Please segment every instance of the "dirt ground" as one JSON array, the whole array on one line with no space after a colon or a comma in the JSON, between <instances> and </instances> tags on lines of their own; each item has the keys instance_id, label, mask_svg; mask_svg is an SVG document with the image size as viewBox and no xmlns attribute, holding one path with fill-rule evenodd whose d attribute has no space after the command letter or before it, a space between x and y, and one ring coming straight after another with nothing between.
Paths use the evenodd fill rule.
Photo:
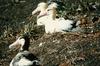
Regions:
<instances>
[{"instance_id":1,"label":"dirt ground","mask_svg":"<svg viewBox=\"0 0 100 66\"><path fill-rule=\"evenodd\" d=\"M62 65L67 66L100 66L100 38L100 32L87 34L79 33L71 33L69 32L64 34L60 33L56 33L51 35L52 34L45 34L40 38L36 40L32 39L29 41L31 41L30 52L31 52L37 56L41 61L41 62L43 65L44 66L61 66L59 65L64 66ZM16 54L17 53L19 52L17 51L9 51L8 46L16 39L13 37L8 37L10 38L5 38L5 40L0 41L0 48L1 46L0 51L0 65L3 66L9 66L9 64L11 60Z\"/></svg>"}]
</instances>

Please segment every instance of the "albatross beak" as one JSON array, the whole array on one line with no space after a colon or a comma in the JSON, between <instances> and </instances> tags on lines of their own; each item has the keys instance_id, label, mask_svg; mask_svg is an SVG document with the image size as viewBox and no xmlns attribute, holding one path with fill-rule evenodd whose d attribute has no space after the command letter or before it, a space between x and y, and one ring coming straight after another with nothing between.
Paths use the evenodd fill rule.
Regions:
<instances>
[{"instance_id":1,"label":"albatross beak","mask_svg":"<svg viewBox=\"0 0 100 66\"><path fill-rule=\"evenodd\" d=\"M22 46L20 45L10 45L9 47L10 51L14 51L20 48Z\"/></svg>"},{"instance_id":2,"label":"albatross beak","mask_svg":"<svg viewBox=\"0 0 100 66\"><path fill-rule=\"evenodd\" d=\"M40 11L38 7L32 12L32 16L33 15Z\"/></svg>"},{"instance_id":3,"label":"albatross beak","mask_svg":"<svg viewBox=\"0 0 100 66\"><path fill-rule=\"evenodd\" d=\"M18 39L13 43L9 46L10 51L11 50L15 50L19 49L21 45L19 43L19 39Z\"/></svg>"}]
</instances>

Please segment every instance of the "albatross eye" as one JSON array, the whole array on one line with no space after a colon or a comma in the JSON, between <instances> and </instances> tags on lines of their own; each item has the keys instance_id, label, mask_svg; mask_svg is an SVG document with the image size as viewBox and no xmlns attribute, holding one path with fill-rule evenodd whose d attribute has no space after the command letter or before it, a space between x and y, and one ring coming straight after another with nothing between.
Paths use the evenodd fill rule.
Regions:
<instances>
[{"instance_id":1,"label":"albatross eye","mask_svg":"<svg viewBox=\"0 0 100 66\"><path fill-rule=\"evenodd\" d=\"M47 11L53 10L51 9L47 9Z\"/></svg>"},{"instance_id":2,"label":"albatross eye","mask_svg":"<svg viewBox=\"0 0 100 66\"><path fill-rule=\"evenodd\" d=\"M50 9L46 10L49 11L50 11Z\"/></svg>"}]
</instances>

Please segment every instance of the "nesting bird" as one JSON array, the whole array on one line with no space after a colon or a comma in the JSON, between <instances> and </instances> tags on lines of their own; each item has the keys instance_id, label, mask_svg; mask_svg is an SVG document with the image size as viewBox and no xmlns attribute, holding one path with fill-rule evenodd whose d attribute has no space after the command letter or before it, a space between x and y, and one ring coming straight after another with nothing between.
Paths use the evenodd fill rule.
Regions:
<instances>
[{"instance_id":1,"label":"nesting bird","mask_svg":"<svg viewBox=\"0 0 100 66\"><path fill-rule=\"evenodd\" d=\"M30 43L28 36L22 36L20 37L13 43L8 47L13 50L15 49L19 49L19 53L14 57L10 63L10 66L40 66L40 61L39 60L34 54L30 53L28 49L30 44L29 41Z\"/></svg>"},{"instance_id":2,"label":"nesting bird","mask_svg":"<svg viewBox=\"0 0 100 66\"><path fill-rule=\"evenodd\" d=\"M57 11L56 13L57 3L53 3L49 5L47 9L48 19L47 24L46 22L45 27L46 33L50 33L59 32L74 31L77 31L76 27L79 25L78 23L72 20L67 19L66 21L63 17L57 18L56 17Z\"/></svg>"},{"instance_id":3,"label":"nesting bird","mask_svg":"<svg viewBox=\"0 0 100 66\"><path fill-rule=\"evenodd\" d=\"M76 28L78 25L75 21L67 19L66 21L64 18L60 17L60 18L56 18L56 14L57 14L56 8L58 8L58 4L54 2L49 5L47 9L43 9L45 5L46 6L46 5L43 4L46 4L46 3L43 3L43 2L38 4L38 7L32 13L34 15L37 11L40 11L40 14L39 15L46 13L46 15L45 16L43 16L40 18L41 19L39 23L41 22L41 25L45 25L45 31L46 33L55 33L55 32L77 31ZM37 21L37 25L38 25L38 21ZM42 5L40 6L40 5ZM41 18L42 18L42 19ZM74 26L73 25L74 25Z\"/></svg>"}]
</instances>

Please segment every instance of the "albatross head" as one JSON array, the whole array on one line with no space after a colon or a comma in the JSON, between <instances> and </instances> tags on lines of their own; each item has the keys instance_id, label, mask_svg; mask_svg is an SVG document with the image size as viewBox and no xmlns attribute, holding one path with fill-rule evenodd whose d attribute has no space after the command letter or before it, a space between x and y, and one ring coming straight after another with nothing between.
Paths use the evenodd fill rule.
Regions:
<instances>
[{"instance_id":1,"label":"albatross head","mask_svg":"<svg viewBox=\"0 0 100 66\"><path fill-rule=\"evenodd\" d=\"M32 15L33 15L38 12L40 11L41 12L45 11L48 6L47 7L47 3L43 2L39 3L37 7L32 13Z\"/></svg>"},{"instance_id":2,"label":"albatross head","mask_svg":"<svg viewBox=\"0 0 100 66\"><path fill-rule=\"evenodd\" d=\"M48 15L54 20L56 17L57 11L56 11L58 4L54 2L50 4L46 10Z\"/></svg>"},{"instance_id":3,"label":"albatross head","mask_svg":"<svg viewBox=\"0 0 100 66\"><path fill-rule=\"evenodd\" d=\"M28 50L30 42L29 44L29 38L26 36L22 36L20 37L13 43L9 46L9 49L13 50L20 49L21 51L26 50Z\"/></svg>"}]
</instances>

